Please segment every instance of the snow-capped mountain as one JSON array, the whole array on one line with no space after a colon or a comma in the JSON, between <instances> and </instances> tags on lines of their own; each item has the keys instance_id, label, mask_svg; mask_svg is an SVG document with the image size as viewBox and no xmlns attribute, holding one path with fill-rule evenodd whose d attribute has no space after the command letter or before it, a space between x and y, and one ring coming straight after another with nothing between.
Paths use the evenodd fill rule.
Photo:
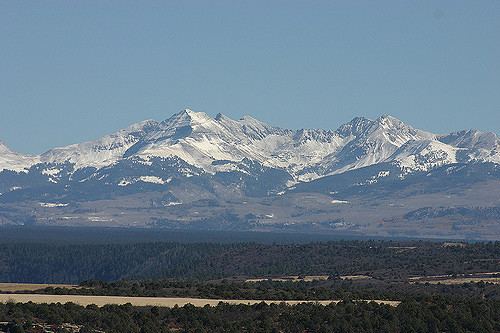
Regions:
<instances>
[{"instance_id":1,"label":"snow-capped mountain","mask_svg":"<svg viewBox=\"0 0 500 333\"><path fill-rule=\"evenodd\" d=\"M0 143L0 170L27 171L30 167L39 163L50 165L71 164L75 170L90 168L99 169L112 166L123 160L133 160L148 164L151 160L176 157L188 164L210 174L221 172L238 171L238 163L244 160L256 161L265 167L278 169L288 172L295 182L306 181L382 163L394 163L407 173L426 170L452 163L485 162L500 163L500 140L496 134L470 130L444 135L438 135L416 129L393 117L384 115L374 120L359 117L333 131L317 129L290 130L272 126L248 116L235 120L221 114L213 118L205 113L186 109L161 122L150 120L144 121L97 140L53 149L39 156L25 156L13 152Z\"/></svg>"},{"instance_id":2,"label":"snow-capped mountain","mask_svg":"<svg viewBox=\"0 0 500 333\"><path fill-rule=\"evenodd\" d=\"M63 163L67 162L74 163L76 168L91 167L101 168L112 164L123 158L126 151L148 133L148 131L154 130L158 125L157 121L147 120L142 122L132 125L127 128L101 138L95 141L91 141L59 148L52 149L40 156L39 160L44 163Z\"/></svg>"},{"instance_id":3,"label":"snow-capped mountain","mask_svg":"<svg viewBox=\"0 0 500 333\"><path fill-rule=\"evenodd\" d=\"M452 133L448 135L439 137L438 140L448 145L458 148L458 159L466 162L473 161L477 161L481 162L486 161L496 163L500 163L500 138L495 133L487 132L481 132L477 130L466 130L458 132Z\"/></svg>"},{"instance_id":4,"label":"snow-capped mountain","mask_svg":"<svg viewBox=\"0 0 500 333\"><path fill-rule=\"evenodd\" d=\"M212 117L202 112L184 110L163 121L146 120L96 140L52 149L38 156L19 155L0 143L0 224L84 225L128 226L238 230L341 231L380 236L465 237L490 239L500 233L500 225L496 216L489 213L498 211L500 182L500 139L496 134L470 130L440 135L416 129L393 117L384 115L374 120L358 117L334 130L312 129L291 130L270 125L248 116L235 120L221 114Z\"/></svg>"},{"instance_id":5,"label":"snow-capped mountain","mask_svg":"<svg viewBox=\"0 0 500 333\"><path fill-rule=\"evenodd\" d=\"M457 154L458 148L451 146L435 140L410 140L397 149L394 153L388 160L395 161L405 172L425 171L448 164L452 164L457 162Z\"/></svg>"},{"instance_id":6,"label":"snow-capped mountain","mask_svg":"<svg viewBox=\"0 0 500 333\"><path fill-rule=\"evenodd\" d=\"M413 141L433 140L436 136L433 134L415 129L395 118L387 115L384 115L373 121L365 118L356 118L349 123L341 126L336 132L342 139L343 146L339 149L326 156L316 165L312 167L317 169L315 178L326 175L332 174L336 174L384 162L391 161L390 157L399 149L408 142Z\"/></svg>"},{"instance_id":7,"label":"snow-capped mountain","mask_svg":"<svg viewBox=\"0 0 500 333\"><path fill-rule=\"evenodd\" d=\"M39 162L39 157L35 156L24 155L14 152L7 147L4 143L0 141L0 172L3 170L10 170L18 172L25 171L32 165Z\"/></svg>"}]
</instances>

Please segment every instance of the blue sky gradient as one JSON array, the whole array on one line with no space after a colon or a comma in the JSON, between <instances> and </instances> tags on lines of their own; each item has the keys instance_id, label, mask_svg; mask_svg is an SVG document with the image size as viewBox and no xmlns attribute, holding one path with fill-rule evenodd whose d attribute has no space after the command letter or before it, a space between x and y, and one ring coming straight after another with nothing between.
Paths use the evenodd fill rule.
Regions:
<instances>
[{"instance_id":1,"label":"blue sky gradient","mask_svg":"<svg viewBox=\"0 0 500 333\"><path fill-rule=\"evenodd\" d=\"M13 149L27 153L40 153L52 147L93 139L144 119L162 120L186 107L214 115L220 112L235 118L248 114L275 125L292 128L334 128L356 116L376 117L382 114L391 114L417 127L441 133L472 127L500 133L500 1L446 1L237 1L172 1L15 1L0 1L0 139Z\"/></svg>"}]
</instances>

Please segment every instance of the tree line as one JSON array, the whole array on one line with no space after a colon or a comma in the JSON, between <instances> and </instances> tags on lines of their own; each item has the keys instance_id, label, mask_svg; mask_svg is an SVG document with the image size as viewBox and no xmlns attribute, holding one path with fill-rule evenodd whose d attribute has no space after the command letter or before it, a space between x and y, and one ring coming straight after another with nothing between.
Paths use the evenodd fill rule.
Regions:
<instances>
[{"instance_id":1,"label":"tree line","mask_svg":"<svg viewBox=\"0 0 500 333\"><path fill-rule=\"evenodd\" d=\"M369 333L373 332L396 333L423 333L444 332L463 333L500 332L500 301L464 300L460 302L451 302L439 297L434 297L421 300L409 299L405 300L397 307L372 303L357 303L347 300L336 305L301 304L294 306L283 304L230 305L222 303L215 307L196 307L189 305L171 308L147 307L134 307L130 305L111 305L100 308L93 306L84 307L69 303L65 304L0 304L0 321L8 321L14 332L21 332L33 322L42 322L54 324L71 323L84 326L79 332L92 332L97 329L110 333L129 332L134 333L193 332L199 333L210 332L288 332L293 333L316 332Z\"/></svg>"}]
</instances>

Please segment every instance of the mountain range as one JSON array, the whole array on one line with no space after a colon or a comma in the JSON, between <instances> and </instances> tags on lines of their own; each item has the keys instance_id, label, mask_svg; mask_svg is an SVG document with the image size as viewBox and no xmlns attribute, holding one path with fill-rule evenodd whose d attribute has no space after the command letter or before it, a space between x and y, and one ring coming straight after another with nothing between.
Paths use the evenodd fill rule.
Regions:
<instances>
[{"instance_id":1,"label":"mountain range","mask_svg":"<svg viewBox=\"0 0 500 333\"><path fill-rule=\"evenodd\" d=\"M235 120L221 114L213 118L206 114L186 109L163 121L147 120L96 140L52 149L40 155L32 156L14 152L0 141L0 224L140 226L171 228L302 231L344 233L377 236L500 239L500 139L495 133L467 130L446 134L436 134L417 129L389 115L384 115L374 120L358 117L334 130L312 129L293 130L272 126L248 116Z\"/></svg>"}]
</instances>

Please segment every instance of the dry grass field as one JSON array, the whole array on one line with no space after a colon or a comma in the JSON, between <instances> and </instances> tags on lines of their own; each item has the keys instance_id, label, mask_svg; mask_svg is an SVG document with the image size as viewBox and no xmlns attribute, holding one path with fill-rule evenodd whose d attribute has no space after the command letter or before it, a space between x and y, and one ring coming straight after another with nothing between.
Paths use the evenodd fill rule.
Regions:
<instances>
[{"instance_id":1,"label":"dry grass field","mask_svg":"<svg viewBox=\"0 0 500 333\"><path fill-rule=\"evenodd\" d=\"M347 275L343 276L340 276L340 279L345 280L364 280L371 279L371 277L366 275Z\"/></svg>"},{"instance_id":2,"label":"dry grass field","mask_svg":"<svg viewBox=\"0 0 500 333\"><path fill-rule=\"evenodd\" d=\"M457 285L467 283L476 283L480 282L489 283L500 284L500 277L495 277L477 278L469 277L467 278L454 278L438 280L419 281L419 282L423 282L431 284L436 284Z\"/></svg>"},{"instance_id":3,"label":"dry grass field","mask_svg":"<svg viewBox=\"0 0 500 333\"><path fill-rule=\"evenodd\" d=\"M75 289L80 287L75 285L61 284L39 284L17 283L0 283L0 292L19 292L34 291L50 287L56 288L60 288Z\"/></svg>"},{"instance_id":4,"label":"dry grass field","mask_svg":"<svg viewBox=\"0 0 500 333\"><path fill-rule=\"evenodd\" d=\"M252 300L234 300L212 299L184 298L143 297L109 296L94 296L72 295L56 295L34 294L0 294L0 302L4 303L9 302L24 303L31 302L39 304L50 303L66 303L70 302L84 306L92 304L99 306L103 306L109 304L121 305L129 303L135 306L155 306L166 307L183 306L187 304L191 304L195 306L202 307L207 305L214 306L221 302L232 304L241 304L251 305L263 302L270 304L284 302L291 305L302 303L318 303L324 305L340 302L338 300L308 301L298 301L292 300L288 301ZM398 306L400 302L398 301L372 300L380 304L386 304L392 306Z\"/></svg>"},{"instance_id":5,"label":"dry grass field","mask_svg":"<svg viewBox=\"0 0 500 333\"><path fill-rule=\"evenodd\" d=\"M487 283L500 284L500 272L485 272L483 273L465 274L461 274L456 276L450 275L422 276L409 278L409 283L421 283L438 284L455 285L467 283L475 283L482 282Z\"/></svg>"},{"instance_id":6,"label":"dry grass field","mask_svg":"<svg viewBox=\"0 0 500 333\"><path fill-rule=\"evenodd\" d=\"M328 280L329 276L327 275L310 275L306 276L289 276L273 277L265 278L267 277L260 278L256 278L246 279L245 282L253 282L253 283L265 281L272 281L285 282L290 281L294 282L305 281L305 282L320 281Z\"/></svg>"}]
</instances>

